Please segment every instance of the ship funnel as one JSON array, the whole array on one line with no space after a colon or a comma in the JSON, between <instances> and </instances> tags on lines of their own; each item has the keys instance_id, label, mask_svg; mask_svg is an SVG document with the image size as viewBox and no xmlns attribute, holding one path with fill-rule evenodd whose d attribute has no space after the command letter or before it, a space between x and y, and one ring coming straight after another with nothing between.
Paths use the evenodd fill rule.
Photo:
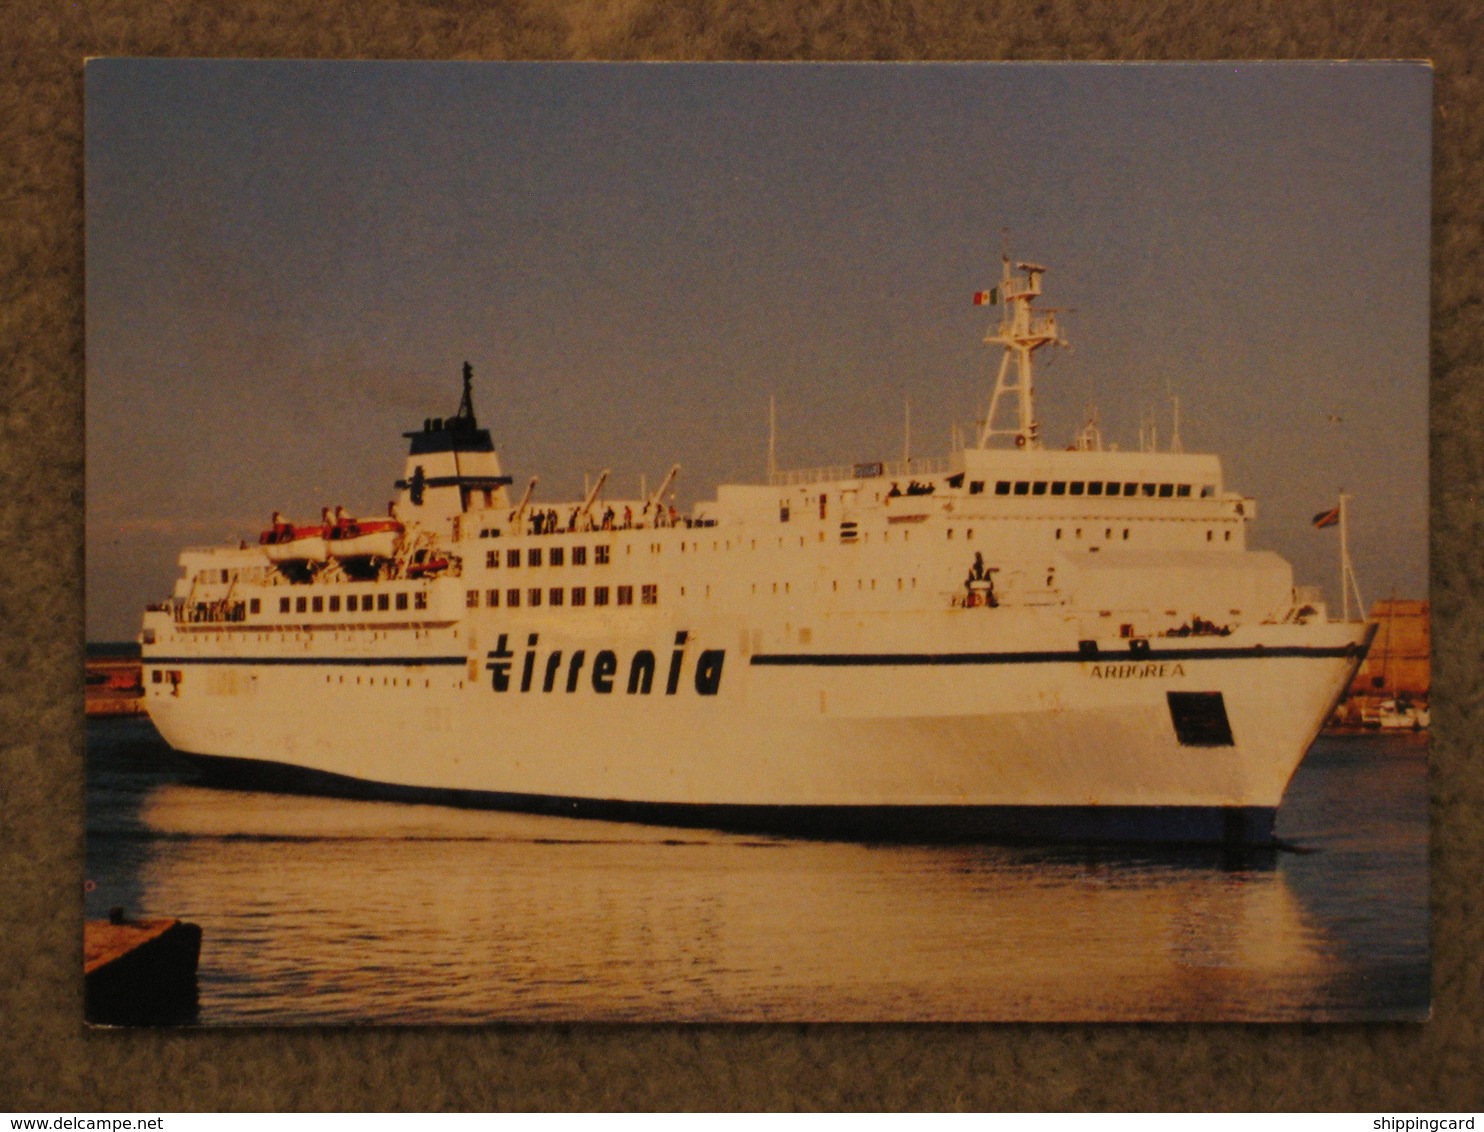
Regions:
<instances>
[{"instance_id":1,"label":"ship funnel","mask_svg":"<svg viewBox=\"0 0 1484 1132\"><path fill-rule=\"evenodd\" d=\"M462 396L457 414L446 419L426 418L422 430L402 434L411 442L403 478L397 481L399 513L409 520L435 527L446 525L451 533L455 516L471 511L509 508L507 488L512 478L503 474L489 431L478 427L472 401L473 366L464 362Z\"/></svg>"}]
</instances>

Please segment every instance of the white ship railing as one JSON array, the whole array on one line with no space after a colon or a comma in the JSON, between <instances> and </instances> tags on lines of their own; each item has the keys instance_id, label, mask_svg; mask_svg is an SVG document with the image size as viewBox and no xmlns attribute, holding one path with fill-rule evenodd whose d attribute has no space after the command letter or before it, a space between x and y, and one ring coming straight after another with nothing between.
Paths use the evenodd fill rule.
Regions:
<instances>
[{"instance_id":1,"label":"white ship railing","mask_svg":"<svg viewBox=\"0 0 1484 1132\"><path fill-rule=\"evenodd\" d=\"M897 478L944 473L952 470L951 456L932 458L915 458L904 460L773 471L768 480L769 484L775 486L893 477Z\"/></svg>"}]
</instances>

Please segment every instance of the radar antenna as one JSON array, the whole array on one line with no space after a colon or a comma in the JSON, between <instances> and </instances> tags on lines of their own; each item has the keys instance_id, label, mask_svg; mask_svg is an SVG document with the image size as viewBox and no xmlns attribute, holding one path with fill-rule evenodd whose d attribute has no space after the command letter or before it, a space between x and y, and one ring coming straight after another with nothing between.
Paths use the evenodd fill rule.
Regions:
<instances>
[{"instance_id":1,"label":"radar antenna","mask_svg":"<svg viewBox=\"0 0 1484 1132\"><path fill-rule=\"evenodd\" d=\"M1029 263L1012 264L1008 255L1002 255L1002 280L996 288L975 293L975 305L1001 305L1003 309L997 333L986 335L985 344L1003 346L1004 350L989 411L981 425L977 446L987 449L992 438L998 436L1012 437L1016 448L1040 448L1039 425L1034 412L1032 368L1032 353L1044 345L1067 345L1059 335L1054 311L1033 312L1032 301L1041 295L1041 278L1047 268ZM995 428L1001 400L1013 394L1017 403L1013 427Z\"/></svg>"},{"instance_id":2,"label":"radar antenna","mask_svg":"<svg viewBox=\"0 0 1484 1132\"><path fill-rule=\"evenodd\" d=\"M456 419L466 421L471 428L477 424L472 403L472 384L473 372L472 365L466 360L463 366L463 391L460 406L456 415Z\"/></svg>"}]
</instances>

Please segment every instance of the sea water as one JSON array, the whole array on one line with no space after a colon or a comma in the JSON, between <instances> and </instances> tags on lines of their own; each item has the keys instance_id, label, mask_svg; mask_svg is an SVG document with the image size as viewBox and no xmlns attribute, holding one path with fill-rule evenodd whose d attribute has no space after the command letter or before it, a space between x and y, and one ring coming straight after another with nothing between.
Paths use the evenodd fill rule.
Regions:
<instances>
[{"instance_id":1,"label":"sea water","mask_svg":"<svg viewBox=\"0 0 1484 1132\"><path fill-rule=\"evenodd\" d=\"M1423 1019L1429 1007L1426 736L1370 733L1321 737L1291 784L1277 828L1294 850L1245 852L970 845L927 846L815 841L413 805L214 789L141 719L89 720L86 915L98 919L120 904L130 916L174 916L201 925L199 1024L426 1024L545 1020L1281 1020Z\"/></svg>"}]
</instances>

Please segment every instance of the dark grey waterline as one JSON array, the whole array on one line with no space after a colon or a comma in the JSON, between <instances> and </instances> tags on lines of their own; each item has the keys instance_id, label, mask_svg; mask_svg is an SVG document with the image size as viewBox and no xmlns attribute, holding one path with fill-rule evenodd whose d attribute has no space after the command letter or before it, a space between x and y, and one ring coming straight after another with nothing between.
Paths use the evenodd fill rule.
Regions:
<instances>
[{"instance_id":1,"label":"dark grey waterline","mask_svg":"<svg viewBox=\"0 0 1484 1132\"><path fill-rule=\"evenodd\" d=\"M345 798L511 811L569 818L812 838L911 843L961 843L965 842L1218 845L1233 848L1272 847L1275 811L1268 807L1169 806L761 805L662 803L620 799L421 787L370 781L269 760L252 760L187 754L211 784L236 789L256 789Z\"/></svg>"}]
</instances>

